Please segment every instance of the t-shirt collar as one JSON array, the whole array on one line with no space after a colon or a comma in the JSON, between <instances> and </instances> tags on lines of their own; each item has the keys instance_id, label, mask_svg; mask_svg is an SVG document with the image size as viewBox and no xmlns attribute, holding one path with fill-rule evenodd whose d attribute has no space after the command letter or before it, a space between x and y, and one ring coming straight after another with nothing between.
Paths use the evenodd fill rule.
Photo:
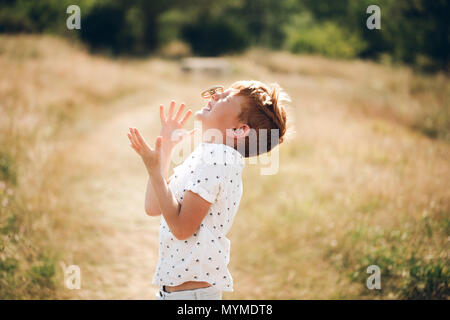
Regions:
<instances>
[{"instance_id":1,"label":"t-shirt collar","mask_svg":"<svg viewBox=\"0 0 450 320\"><path fill-rule=\"evenodd\" d=\"M214 151L221 152L225 152L226 154L226 159L225 157L227 164L230 160L232 162L234 161L243 168L245 165L245 157L239 152L235 149L234 148L222 143L214 143L202 142L200 145L204 152L216 152Z\"/></svg>"}]
</instances>

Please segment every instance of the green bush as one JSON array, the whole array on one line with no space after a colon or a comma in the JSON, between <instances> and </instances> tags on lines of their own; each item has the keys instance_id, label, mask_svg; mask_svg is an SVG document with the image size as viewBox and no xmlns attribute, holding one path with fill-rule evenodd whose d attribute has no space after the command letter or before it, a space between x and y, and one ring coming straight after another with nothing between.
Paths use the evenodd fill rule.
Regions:
<instances>
[{"instance_id":1,"label":"green bush","mask_svg":"<svg viewBox=\"0 0 450 320\"><path fill-rule=\"evenodd\" d=\"M223 54L243 51L249 44L244 32L240 29L238 25L211 19L200 19L193 23L187 24L182 28L181 33L183 38L191 47L196 54L204 56L217 56Z\"/></svg>"},{"instance_id":2,"label":"green bush","mask_svg":"<svg viewBox=\"0 0 450 320\"><path fill-rule=\"evenodd\" d=\"M450 274L448 268L444 262L440 260L427 263L422 263L413 259L413 263L411 263L408 280L402 289L402 296L408 299L446 299L450 296L449 287L449 283Z\"/></svg>"},{"instance_id":3,"label":"green bush","mask_svg":"<svg viewBox=\"0 0 450 320\"><path fill-rule=\"evenodd\" d=\"M43 244L37 242L46 237L45 230L33 228L27 220L26 216L33 216L34 221L39 218L39 211L33 211L25 205L25 198L15 189L11 183L0 180L0 299L41 299L55 296L56 284L55 249L41 246ZM39 240L35 239L39 236Z\"/></svg>"},{"instance_id":4,"label":"green bush","mask_svg":"<svg viewBox=\"0 0 450 320\"><path fill-rule=\"evenodd\" d=\"M308 15L304 14L299 16L294 17L293 22L286 29L287 36L286 41L286 46L292 53L315 53L330 57L341 58L352 58L357 56L365 48L366 44L360 39L358 35L349 32L332 22L317 23Z\"/></svg>"},{"instance_id":5,"label":"green bush","mask_svg":"<svg viewBox=\"0 0 450 320\"><path fill-rule=\"evenodd\" d=\"M14 33L27 32L31 32L35 30L35 24L31 20L25 13L15 10L11 8L2 8L0 11L0 33Z\"/></svg>"},{"instance_id":6,"label":"green bush","mask_svg":"<svg viewBox=\"0 0 450 320\"><path fill-rule=\"evenodd\" d=\"M444 258L445 249L438 247L432 249L430 245L433 241L433 235L445 228L446 221L424 218L418 222L414 230L405 228L395 229L370 228L369 226L363 226L347 234L339 241L340 247L329 250L331 260L335 262L336 266L346 272L350 280L361 285L361 294L373 297L410 299L448 299L450 295L449 285L450 273L448 266L448 259ZM377 265L381 272L381 290L367 290L366 281L369 276L366 268L371 265ZM341 254L343 259L334 259ZM349 246L353 250L348 250Z\"/></svg>"},{"instance_id":7,"label":"green bush","mask_svg":"<svg viewBox=\"0 0 450 320\"><path fill-rule=\"evenodd\" d=\"M53 287L54 283L54 277L56 273L56 269L53 260L48 258L44 258L38 262L30 268L28 274L32 282L40 286L47 287Z\"/></svg>"},{"instance_id":8,"label":"green bush","mask_svg":"<svg viewBox=\"0 0 450 320\"><path fill-rule=\"evenodd\" d=\"M130 42L129 36L122 31L125 30L125 12L120 7L106 6L97 6L90 12L83 17L80 36L83 41L88 44L91 49L98 50L109 50L114 53L117 53L129 50Z\"/></svg>"},{"instance_id":9,"label":"green bush","mask_svg":"<svg viewBox=\"0 0 450 320\"><path fill-rule=\"evenodd\" d=\"M181 10L172 9L174 10L169 10L161 14L158 18L158 41L159 45L163 47L167 45L172 42L180 41L181 37L181 30L184 25L192 20L192 18Z\"/></svg>"},{"instance_id":10,"label":"green bush","mask_svg":"<svg viewBox=\"0 0 450 320\"><path fill-rule=\"evenodd\" d=\"M373 291L372 294L380 294L392 292L405 299L447 299L450 295L448 283L450 276L448 268L441 259L426 260L421 257L419 258L413 255L408 258L405 254L403 249L399 248L386 246L374 248L364 255L359 258L359 264L360 268L350 273L350 279L357 282L364 283L368 276L366 269L368 265L377 265L381 268L382 286L381 292Z\"/></svg>"},{"instance_id":11,"label":"green bush","mask_svg":"<svg viewBox=\"0 0 450 320\"><path fill-rule=\"evenodd\" d=\"M71 1L67 0L43 0L37 1L18 0L14 1L0 1L0 32L16 33L23 32L36 32L59 31L63 30L66 26L65 21L67 17L66 10L67 6L71 4Z\"/></svg>"},{"instance_id":12,"label":"green bush","mask_svg":"<svg viewBox=\"0 0 450 320\"><path fill-rule=\"evenodd\" d=\"M4 274L9 274L15 271L18 267L18 261L15 259L8 257L9 258L1 259L0 260L0 278L2 278L6 275Z\"/></svg>"}]
</instances>

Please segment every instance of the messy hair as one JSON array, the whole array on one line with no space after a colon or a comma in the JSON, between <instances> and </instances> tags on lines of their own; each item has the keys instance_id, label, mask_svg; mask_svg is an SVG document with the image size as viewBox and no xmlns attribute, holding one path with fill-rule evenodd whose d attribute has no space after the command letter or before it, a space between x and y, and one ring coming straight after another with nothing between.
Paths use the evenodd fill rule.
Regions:
<instances>
[{"instance_id":1,"label":"messy hair","mask_svg":"<svg viewBox=\"0 0 450 320\"><path fill-rule=\"evenodd\" d=\"M235 94L244 98L244 102L241 106L241 111L238 117L239 121L245 123L250 127L252 135L245 137L245 157L255 156L269 151L277 145L283 142L287 127L287 117L284 103L290 101L289 97L283 89L276 83L268 86L259 81L250 80L252 81L237 81L230 86L239 91ZM250 148L250 142L252 137L256 143L257 148ZM266 148L260 145L261 141L266 141ZM273 132L278 133L278 137L272 136Z\"/></svg>"}]
</instances>

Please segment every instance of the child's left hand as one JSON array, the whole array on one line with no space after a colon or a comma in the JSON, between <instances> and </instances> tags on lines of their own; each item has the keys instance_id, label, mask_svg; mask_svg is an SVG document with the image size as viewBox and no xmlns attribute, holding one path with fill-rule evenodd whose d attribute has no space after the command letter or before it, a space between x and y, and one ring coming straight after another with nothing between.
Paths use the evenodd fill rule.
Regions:
<instances>
[{"instance_id":1,"label":"child's left hand","mask_svg":"<svg viewBox=\"0 0 450 320\"><path fill-rule=\"evenodd\" d=\"M157 136L155 144L155 150L149 146L136 128L129 128L130 132L127 135L131 143L131 147L140 155L149 173L155 173L161 170L161 154L162 136Z\"/></svg>"}]
</instances>

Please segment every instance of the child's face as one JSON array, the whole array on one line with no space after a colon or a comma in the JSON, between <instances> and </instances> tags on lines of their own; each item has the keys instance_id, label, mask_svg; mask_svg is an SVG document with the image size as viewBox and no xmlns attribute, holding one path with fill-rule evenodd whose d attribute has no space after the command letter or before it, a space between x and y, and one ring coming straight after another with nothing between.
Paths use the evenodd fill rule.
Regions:
<instances>
[{"instance_id":1,"label":"child's face","mask_svg":"<svg viewBox=\"0 0 450 320\"><path fill-rule=\"evenodd\" d=\"M237 118L241 111L241 104L244 102L242 97L236 95L237 89L229 88L222 93L214 93L205 107L195 113L195 118L202 122L202 130L215 129L220 130L224 139L226 134L226 129L239 128L241 124Z\"/></svg>"}]
</instances>

